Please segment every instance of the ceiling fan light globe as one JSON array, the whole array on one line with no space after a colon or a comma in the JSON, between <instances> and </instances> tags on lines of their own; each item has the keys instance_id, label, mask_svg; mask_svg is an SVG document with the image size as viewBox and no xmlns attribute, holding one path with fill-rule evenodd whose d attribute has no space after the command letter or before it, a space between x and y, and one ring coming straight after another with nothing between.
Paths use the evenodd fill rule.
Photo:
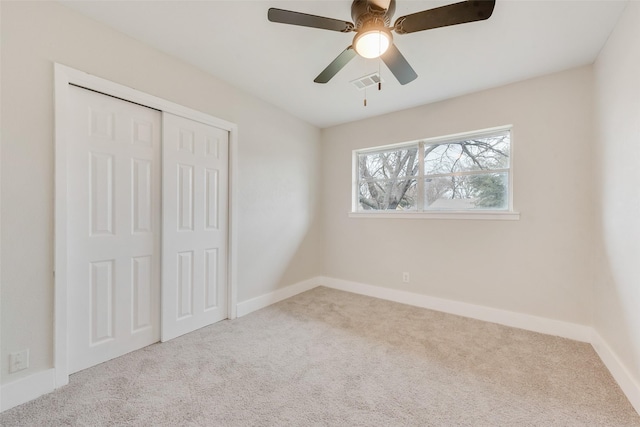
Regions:
<instances>
[{"instance_id":1,"label":"ceiling fan light globe","mask_svg":"<svg viewBox=\"0 0 640 427\"><path fill-rule=\"evenodd\" d=\"M376 29L362 32L356 35L353 44L355 51L361 56L365 58L376 58L384 54L391 44L391 36L389 32L382 30Z\"/></svg>"}]
</instances>

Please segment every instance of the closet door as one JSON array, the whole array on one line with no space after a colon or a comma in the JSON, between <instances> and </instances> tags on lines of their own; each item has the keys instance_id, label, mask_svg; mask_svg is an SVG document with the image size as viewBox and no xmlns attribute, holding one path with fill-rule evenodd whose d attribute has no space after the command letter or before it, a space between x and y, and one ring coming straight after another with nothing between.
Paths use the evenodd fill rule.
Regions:
<instances>
[{"instance_id":1,"label":"closet door","mask_svg":"<svg viewBox=\"0 0 640 427\"><path fill-rule=\"evenodd\" d=\"M162 342L227 318L228 208L228 166L229 132L218 128L164 112L162 116L163 128L163 210L162 273L163 280L162 295Z\"/></svg>"},{"instance_id":2,"label":"closet door","mask_svg":"<svg viewBox=\"0 0 640 427\"><path fill-rule=\"evenodd\" d=\"M69 373L73 373L156 342L160 339L160 171L161 115L158 111L74 86L69 86L71 118L67 160L68 266L68 327Z\"/></svg>"}]
</instances>

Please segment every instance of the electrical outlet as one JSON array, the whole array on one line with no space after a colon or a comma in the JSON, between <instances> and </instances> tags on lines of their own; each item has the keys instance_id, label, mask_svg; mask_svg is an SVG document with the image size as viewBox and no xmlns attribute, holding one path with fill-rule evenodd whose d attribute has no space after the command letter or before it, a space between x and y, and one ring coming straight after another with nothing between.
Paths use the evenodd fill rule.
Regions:
<instances>
[{"instance_id":1,"label":"electrical outlet","mask_svg":"<svg viewBox=\"0 0 640 427\"><path fill-rule=\"evenodd\" d=\"M30 350L26 349L21 351L9 354L9 373L12 373L29 368L29 351Z\"/></svg>"},{"instance_id":2,"label":"electrical outlet","mask_svg":"<svg viewBox=\"0 0 640 427\"><path fill-rule=\"evenodd\" d=\"M406 284L408 284L410 281L410 277L409 272L403 272L402 275L402 282Z\"/></svg>"}]
</instances>

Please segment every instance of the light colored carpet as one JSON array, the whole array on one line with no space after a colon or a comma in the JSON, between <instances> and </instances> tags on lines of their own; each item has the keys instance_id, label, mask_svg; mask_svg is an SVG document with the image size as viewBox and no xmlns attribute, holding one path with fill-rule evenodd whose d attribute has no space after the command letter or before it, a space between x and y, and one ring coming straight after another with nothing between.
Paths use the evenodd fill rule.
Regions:
<instances>
[{"instance_id":1,"label":"light colored carpet","mask_svg":"<svg viewBox=\"0 0 640 427\"><path fill-rule=\"evenodd\" d=\"M616 426L640 426L639 418L590 345L320 287L233 321L224 321L167 343L154 345L71 376L70 385L0 415L1 426L115 425L176 426Z\"/></svg>"}]
</instances>

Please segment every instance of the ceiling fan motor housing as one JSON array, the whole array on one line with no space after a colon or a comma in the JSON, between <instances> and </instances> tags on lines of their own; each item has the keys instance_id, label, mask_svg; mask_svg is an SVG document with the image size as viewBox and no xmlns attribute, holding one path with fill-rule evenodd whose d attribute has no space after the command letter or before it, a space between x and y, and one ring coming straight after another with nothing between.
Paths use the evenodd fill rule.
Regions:
<instances>
[{"instance_id":1,"label":"ceiling fan motor housing","mask_svg":"<svg viewBox=\"0 0 640 427\"><path fill-rule=\"evenodd\" d=\"M351 15L355 25L356 31L374 27L390 27L391 19L395 10L395 0L391 0L387 9L382 9L372 2L367 0L354 0L351 9Z\"/></svg>"}]
</instances>

